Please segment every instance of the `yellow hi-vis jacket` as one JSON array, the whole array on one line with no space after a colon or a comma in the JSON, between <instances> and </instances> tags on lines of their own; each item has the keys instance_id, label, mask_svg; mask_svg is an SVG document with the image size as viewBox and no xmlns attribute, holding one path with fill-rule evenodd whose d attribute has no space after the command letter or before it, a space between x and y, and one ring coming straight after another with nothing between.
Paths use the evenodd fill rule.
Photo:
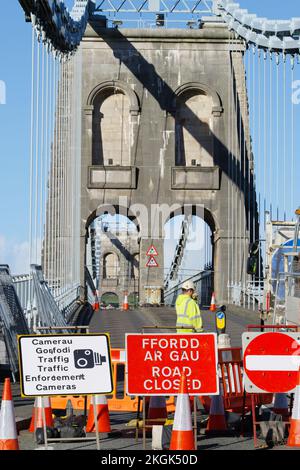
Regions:
<instances>
[{"instance_id":1,"label":"yellow hi-vis jacket","mask_svg":"<svg viewBox=\"0 0 300 470\"><path fill-rule=\"evenodd\" d=\"M176 327L184 327L177 330L177 333L190 333L203 331L202 328L202 321L200 309L196 301L189 296L188 295L180 294L176 301L176 306L177 320Z\"/></svg>"}]
</instances>

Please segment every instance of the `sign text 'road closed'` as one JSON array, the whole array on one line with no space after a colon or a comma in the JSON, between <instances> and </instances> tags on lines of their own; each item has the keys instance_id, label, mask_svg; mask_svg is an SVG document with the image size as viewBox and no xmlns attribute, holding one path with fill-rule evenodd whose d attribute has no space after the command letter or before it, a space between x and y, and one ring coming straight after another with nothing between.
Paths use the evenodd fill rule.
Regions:
<instances>
[{"instance_id":1,"label":"sign text 'road closed'","mask_svg":"<svg viewBox=\"0 0 300 470\"><path fill-rule=\"evenodd\" d=\"M161 396L175 395L179 393L181 375L186 374L188 386L190 395L217 395L219 391L217 375L217 341L215 333L201 334L126 334L127 377L127 394L132 395L154 395Z\"/></svg>"},{"instance_id":2,"label":"sign text 'road closed'","mask_svg":"<svg viewBox=\"0 0 300 470\"><path fill-rule=\"evenodd\" d=\"M109 341L108 336L104 334L71 334L67 335L28 335L19 337L20 372L22 393L23 396L83 395L109 394L113 390Z\"/></svg>"}]
</instances>

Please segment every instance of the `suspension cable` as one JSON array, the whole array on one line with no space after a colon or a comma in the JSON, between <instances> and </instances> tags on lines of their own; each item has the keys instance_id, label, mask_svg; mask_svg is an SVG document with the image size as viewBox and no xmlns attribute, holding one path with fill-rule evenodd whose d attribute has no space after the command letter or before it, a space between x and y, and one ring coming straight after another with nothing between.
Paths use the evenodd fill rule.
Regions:
<instances>
[{"instance_id":1,"label":"suspension cable","mask_svg":"<svg viewBox=\"0 0 300 470\"><path fill-rule=\"evenodd\" d=\"M268 156L267 147L267 98L266 81L267 83L266 74L266 63L267 59L266 57L266 53L264 53L263 72L263 127L264 131L263 146L263 197L264 205L263 209L264 211L263 215L264 219L264 228L265 226L265 217L267 205L267 154Z\"/></svg>"},{"instance_id":2,"label":"suspension cable","mask_svg":"<svg viewBox=\"0 0 300 470\"><path fill-rule=\"evenodd\" d=\"M42 51L42 62L41 85L41 121L40 138L41 142L40 149L40 160L39 183L39 230L39 239L42 247L43 229L43 220L44 198L44 178L45 148L45 86L44 88L45 80L45 48L41 43Z\"/></svg>"},{"instance_id":3,"label":"suspension cable","mask_svg":"<svg viewBox=\"0 0 300 470\"><path fill-rule=\"evenodd\" d=\"M286 163L287 165L286 156L287 155L286 148L286 142L287 144L286 135L286 122L287 112L286 91L286 84L287 80L286 73L286 59L284 56L283 65L284 69L283 70L283 89L284 105L283 103L284 109L283 116L284 120L283 131L283 145L284 147L283 152L284 156L283 161L284 165L283 166L283 180L284 184L283 191L284 202L283 206L284 210L284 221L286 221Z\"/></svg>"},{"instance_id":4,"label":"suspension cable","mask_svg":"<svg viewBox=\"0 0 300 470\"><path fill-rule=\"evenodd\" d=\"M57 271L59 253L58 252L59 223L58 216L58 184L59 160L58 156L59 142L59 98L58 100L59 92L59 59L57 54L55 60L56 69L55 70L56 73L55 78L55 96L54 94L55 102L54 131L55 133L55 146L53 164L53 178L54 182L53 195L54 202L53 217L52 222L54 226L53 252L54 286L55 287L54 292L56 297L58 293L58 269Z\"/></svg>"},{"instance_id":5,"label":"suspension cable","mask_svg":"<svg viewBox=\"0 0 300 470\"><path fill-rule=\"evenodd\" d=\"M272 64L272 56L273 55L269 54L269 120L269 151L268 153L269 157L268 180L267 189L267 193L269 196L269 202L268 209L270 212L271 220L272 218L272 212L273 190L272 180L273 174L273 161L272 157L273 147L273 134L272 130L273 118L273 95Z\"/></svg>"},{"instance_id":6,"label":"suspension cable","mask_svg":"<svg viewBox=\"0 0 300 470\"><path fill-rule=\"evenodd\" d=\"M279 206L280 208L279 199L279 124L280 126L279 117L279 54L277 54L276 63L277 67L276 68L276 91L277 99L276 104L277 102L276 119L276 137L277 135L276 142L276 171L277 175L276 182L276 192L277 214L277 220L279 220Z\"/></svg>"},{"instance_id":7,"label":"suspension cable","mask_svg":"<svg viewBox=\"0 0 300 470\"><path fill-rule=\"evenodd\" d=\"M32 204L33 200L33 182L34 160L34 101L35 79L35 31L32 27L32 53L31 60L32 64L31 77L31 105L30 128L30 164L29 173L30 177L29 186L29 273L30 271L30 266L32 262L32 258L33 254L32 252L33 244L32 240L33 238L33 208ZM32 279L30 275L29 290L30 304L30 311L32 311L32 305L33 301L32 294ZM26 308L29 308L27 305Z\"/></svg>"},{"instance_id":8,"label":"suspension cable","mask_svg":"<svg viewBox=\"0 0 300 470\"><path fill-rule=\"evenodd\" d=\"M38 192L39 184L39 157L40 131L39 127L40 111L40 48L40 39L38 36L37 49L37 74L36 97L36 102L35 137L35 180L34 189L35 193L34 204L34 241L33 239L34 247L34 263L38 265L38 210L39 196Z\"/></svg>"},{"instance_id":9,"label":"suspension cable","mask_svg":"<svg viewBox=\"0 0 300 470\"><path fill-rule=\"evenodd\" d=\"M49 117L50 113L50 101L49 76L50 72L49 55L49 45L47 44L46 50L47 54L46 69L46 111L45 109L46 117L46 124L45 122L46 130L45 152L45 156L46 164L45 162L44 185L44 191L45 195L44 202L44 217L45 221L44 226L44 263L43 263L45 278L48 279L48 250L46 244L47 231L49 230L47 206L47 201L49 201L48 185L49 179L49 155L50 141L49 137L50 125L50 121Z\"/></svg>"},{"instance_id":10,"label":"suspension cable","mask_svg":"<svg viewBox=\"0 0 300 470\"><path fill-rule=\"evenodd\" d=\"M256 235L256 198L257 182L256 171L255 162L256 164L255 158L257 142L255 137L256 135L256 110L255 106L256 90L256 78L257 74L256 67L256 61L257 61L255 52L255 48L253 45L253 56L252 54L253 62L253 80L252 103L252 118L253 140L254 138L253 145L253 154L252 158L253 162L252 175L252 194L253 192L252 201L252 212L251 216L252 232L251 236L253 241L255 241Z\"/></svg>"},{"instance_id":11,"label":"suspension cable","mask_svg":"<svg viewBox=\"0 0 300 470\"><path fill-rule=\"evenodd\" d=\"M51 151L50 176L50 181L49 212L49 247L50 269L49 276L51 276L51 287L53 294L55 291L55 271L54 264L55 242L55 230L53 222L54 218L55 204L55 190L54 169L56 154L56 87L56 59L53 50L51 56L52 62L52 93L51 108L52 112L51 117L51 138L52 142Z\"/></svg>"},{"instance_id":12,"label":"suspension cable","mask_svg":"<svg viewBox=\"0 0 300 470\"><path fill-rule=\"evenodd\" d=\"M294 104L292 99L291 102L291 161L291 186L290 184L291 190L291 213L294 215L293 205L295 204L295 133L294 135L295 127L295 123ZM294 81L294 63L292 60L291 82L291 89L292 89Z\"/></svg>"}]
</instances>

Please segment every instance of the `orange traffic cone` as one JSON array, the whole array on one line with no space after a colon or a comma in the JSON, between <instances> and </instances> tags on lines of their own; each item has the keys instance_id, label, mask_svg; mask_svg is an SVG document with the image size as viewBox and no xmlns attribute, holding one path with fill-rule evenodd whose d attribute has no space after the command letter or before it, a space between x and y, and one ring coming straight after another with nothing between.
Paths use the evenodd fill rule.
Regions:
<instances>
[{"instance_id":1,"label":"orange traffic cone","mask_svg":"<svg viewBox=\"0 0 300 470\"><path fill-rule=\"evenodd\" d=\"M166 421L167 417L166 398L163 396L151 396L149 406L148 413L147 424L158 424L156 425L162 424Z\"/></svg>"},{"instance_id":2,"label":"orange traffic cone","mask_svg":"<svg viewBox=\"0 0 300 470\"><path fill-rule=\"evenodd\" d=\"M181 377L180 391L177 397L176 409L175 410L174 423L172 433L170 446L170 450L195 450L194 437L192 427L192 418L191 414L190 401L188 391L186 376L183 374Z\"/></svg>"},{"instance_id":3,"label":"orange traffic cone","mask_svg":"<svg viewBox=\"0 0 300 470\"><path fill-rule=\"evenodd\" d=\"M281 415L284 420L288 420L289 416L288 402L287 395L284 393L276 393L275 395L273 407L273 413L280 415Z\"/></svg>"},{"instance_id":4,"label":"orange traffic cone","mask_svg":"<svg viewBox=\"0 0 300 470\"><path fill-rule=\"evenodd\" d=\"M93 310L95 311L99 310L100 305L99 300L99 293L97 289L95 292L94 290L94 299Z\"/></svg>"},{"instance_id":5,"label":"orange traffic cone","mask_svg":"<svg viewBox=\"0 0 300 470\"><path fill-rule=\"evenodd\" d=\"M215 312L216 312L216 299L214 291L212 294L211 300L210 311Z\"/></svg>"},{"instance_id":6,"label":"orange traffic cone","mask_svg":"<svg viewBox=\"0 0 300 470\"><path fill-rule=\"evenodd\" d=\"M46 427L54 427L53 421L52 410L50 400L48 397L37 397L35 400L29 431L33 433L37 428L43 428L43 416L42 407L45 411Z\"/></svg>"},{"instance_id":7,"label":"orange traffic cone","mask_svg":"<svg viewBox=\"0 0 300 470\"><path fill-rule=\"evenodd\" d=\"M220 387L220 391L219 395L215 395L211 397L211 402L210 406L209 417L205 433L208 434L218 434L227 431L227 425L225 417L224 405L223 401L222 384Z\"/></svg>"},{"instance_id":8,"label":"orange traffic cone","mask_svg":"<svg viewBox=\"0 0 300 470\"><path fill-rule=\"evenodd\" d=\"M10 380L9 378L5 379L5 380L0 413L0 450L19 450L19 446L18 442L16 425L15 418L14 407L12 399L12 394Z\"/></svg>"},{"instance_id":9,"label":"orange traffic cone","mask_svg":"<svg viewBox=\"0 0 300 470\"><path fill-rule=\"evenodd\" d=\"M125 311L129 310L128 298L128 294L126 293L124 294L123 309L122 307L123 311Z\"/></svg>"},{"instance_id":10,"label":"orange traffic cone","mask_svg":"<svg viewBox=\"0 0 300 470\"><path fill-rule=\"evenodd\" d=\"M32 412L32 416L29 428L29 432L33 433L35 430L35 416L37 408L37 398L35 398L34 404Z\"/></svg>"},{"instance_id":11,"label":"orange traffic cone","mask_svg":"<svg viewBox=\"0 0 300 470\"><path fill-rule=\"evenodd\" d=\"M100 307L98 295L96 293L94 301L93 310L95 311L99 310L99 306Z\"/></svg>"},{"instance_id":12,"label":"orange traffic cone","mask_svg":"<svg viewBox=\"0 0 300 470\"><path fill-rule=\"evenodd\" d=\"M291 447L300 447L300 370L299 368L296 390L294 398L293 410L292 411L292 416L290 420L290 427L288 440L287 445Z\"/></svg>"},{"instance_id":13,"label":"orange traffic cone","mask_svg":"<svg viewBox=\"0 0 300 470\"><path fill-rule=\"evenodd\" d=\"M111 428L109 414L108 406L106 397L102 395L96 395L94 403L95 403L97 417L98 427L98 431L101 433L107 433L111 432ZM95 421L94 408L93 401L91 401L86 429L86 432L96 432Z\"/></svg>"}]
</instances>

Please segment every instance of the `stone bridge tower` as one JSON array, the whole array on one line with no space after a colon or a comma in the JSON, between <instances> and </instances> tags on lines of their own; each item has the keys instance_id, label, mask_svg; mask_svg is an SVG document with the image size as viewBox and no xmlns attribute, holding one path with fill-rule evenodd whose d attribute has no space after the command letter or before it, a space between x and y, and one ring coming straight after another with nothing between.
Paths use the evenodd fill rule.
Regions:
<instances>
[{"instance_id":1,"label":"stone bridge tower","mask_svg":"<svg viewBox=\"0 0 300 470\"><path fill-rule=\"evenodd\" d=\"M218 300L227 301L229 274L235 265L241 281L245 281L248 245L254 231L255 221L252 159L250 146L246 86L243 58L245 45L240 41L233 39L223 23L206 22L198 29L151 29L145 30L104 28L100 21L92 20L81 45L82 70L81 246L82 284L84 279L86 229L96 217L106 212L126 215L137 224L140 235L140 301L145 299L144 286L163 287L164 275L163 259L164 241L163 227L167 219L183 211L201 215L213 232L214 264L214 282ZM146 252L151 244L156 246L158 267L148 268Z\"/></svg>"}]
</instances>

